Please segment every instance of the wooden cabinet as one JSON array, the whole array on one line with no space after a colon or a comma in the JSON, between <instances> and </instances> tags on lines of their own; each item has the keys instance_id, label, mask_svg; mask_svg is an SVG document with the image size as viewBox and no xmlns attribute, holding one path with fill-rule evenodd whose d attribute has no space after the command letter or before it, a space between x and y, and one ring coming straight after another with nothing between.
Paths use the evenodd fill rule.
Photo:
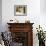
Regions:
<instances>
[{"instance_id":1,"label":"wooden cabinet","mask_svg":"<svg viewBox=\"0 0 46 46\"><path fill-rule=\"evenodd\" d=\"M8 29L9 27L9 31L11 31L13 39L15 40L12 40L19 43L23 43L23 45L21 46L33 46L33 30L31 29L33 29L32 25L34 24L32 23L6 23L9 25Z\"/></svg>"}]
</instances>

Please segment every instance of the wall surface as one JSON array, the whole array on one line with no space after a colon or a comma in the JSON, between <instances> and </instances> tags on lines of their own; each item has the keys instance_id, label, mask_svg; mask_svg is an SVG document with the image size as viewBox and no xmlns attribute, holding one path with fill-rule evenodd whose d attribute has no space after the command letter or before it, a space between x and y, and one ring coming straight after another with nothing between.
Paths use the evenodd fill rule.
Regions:
<instances>
[{"instance_id":1,"label":"wall surface","mask_svg":"<svg viewBox=\"0 0 46 46\"><path fill-rule=\"evenodd\" d=\"M31 1L27 0L26 1L24 0L3 0L2 3L2 20L3 26L5 26L4 29L6 30L8 28L5 28L6 26L6 23L11 19L16 19L20 21L18 22L24 22L26 20L30 20L30 22L37 23L39 23L40 19L39 15L40 17L40 0L29 0ZM20 5L18 4L23 5L27 5L27 16L14 16L14 5Z\"/></svg>"},{"instance_id":2,"label":"wall surface","mask_svg":"<svg viewBox=\"0 0 46 46\"><path fill-rule=\"evenodd\" d=\"M2 0L0 0L0 31L2 31Z\"/></svg>"},{"instance_id":3,"label":"wall surface","mask_svg":"<svg viewBox=\"0 0 46 46\"><path fill-rule=\"evenodd\" d=\"M40 6L41 12L45 14L46 12L46 0L40 0Z\"/></svg>"},{"instance_id":4,"label":"wall surface","mask_svg":"<svg viewBox=\"0 0 46 46\"><path fill-rule=\"evenodd\" d=\"M29 0L31 1L27 0L2 0L2 19L3 31L7 31L8 29L8 27L7 22L12 19L16 19L20 22L25 22L25 20L30 20L31 23L34 23L33 28L33 44L34 46L38 46L38 38L36 36L36 26L37 28L39 24L42 26L44 30L46 30L45 26L46 28L46 21L45 23L46 18L46 14L45 14L40 11L42 11L41 7L42 9L44 5L42 7L43 1L44 0L39 1L41 0ZM27 16L14 16L14 5L27 5Z\"/></svg>"}]
</instances>

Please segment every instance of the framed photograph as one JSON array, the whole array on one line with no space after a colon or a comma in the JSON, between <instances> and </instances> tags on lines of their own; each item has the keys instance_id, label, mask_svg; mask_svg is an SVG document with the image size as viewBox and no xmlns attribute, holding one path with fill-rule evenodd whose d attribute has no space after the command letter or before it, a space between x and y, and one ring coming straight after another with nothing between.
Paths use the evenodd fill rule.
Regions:
<instances>
[{"instance_id":1,"label":"framed photograph","mask_svg":"<svg viewBox=\"0 0 46 46\"><path fill-rule=\"evenodd\" d=\"M14 15L17 16L23 16L27 15L27 5L14 5Z\"/></svg>"}]
</instances>

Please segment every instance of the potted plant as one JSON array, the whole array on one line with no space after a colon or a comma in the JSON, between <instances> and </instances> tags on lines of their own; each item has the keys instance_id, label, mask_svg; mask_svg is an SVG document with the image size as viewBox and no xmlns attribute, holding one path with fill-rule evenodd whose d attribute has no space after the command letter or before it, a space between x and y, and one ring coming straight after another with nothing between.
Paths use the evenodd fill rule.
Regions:
<instances>
[{"instance_id":1,"label":"potted plant","mask_svg":"<svg viewBox=\"0 0 46 46\"><path fill-rule=\"evenodd\" d=\"M37 29L37 33L36 36L38 36L39 44L39 46L45 46L45 37L42 27L41 28L39 24L39 28L35 28Z\"/></svg>"}]
</instances>

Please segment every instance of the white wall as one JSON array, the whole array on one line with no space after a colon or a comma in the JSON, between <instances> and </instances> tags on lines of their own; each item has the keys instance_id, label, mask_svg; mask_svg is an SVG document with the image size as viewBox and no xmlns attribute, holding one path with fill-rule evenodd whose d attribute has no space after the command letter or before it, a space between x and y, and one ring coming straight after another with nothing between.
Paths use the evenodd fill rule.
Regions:
<instances>
[{"instance_id":1,"label":"white wall","mask_svg":"<svg viewBox=\"0 0 46 46\"><path fill-rule=\"evenodd\" d=\"M40 6L41 12L45 14L46 12L46 0L40 0Z\"/></svg>"},{"instance_id":2,"label":"white wall","mask_svg":"<svg viewBox=\"0 0 46 46\"><path fill-rule=\"evenodd\" d=\"M39 21L40 17L39 19L40 11L40 0L29 0L31 1L27 0L26 1L24 0L3 0L2 3L2 20L3 26L5 26L7 22L7 21L11 19L15 19L19 20L21 22L24 22L27 18L28 19L32 22L37 23L38 22L39 24ZM27 5L27 16L14 16L14 5L17 5L15 4ZM7 29L5 27L3 28ZM18 19L18 18L19 18L20 19ZM23 18L23 19L22 20L22 18ZM25 20L25 18L26 18L26 19ZM37 22L37 20L38 20L38 21ZM24 21L23 21L23 20L24 20Z\"/></svg>"},{"instance_id":3,"label":"white wall","mask_svg":"<svg viewBox=\"0 0 46 46\"><path fill-rule=\"evenodd\" d=\"M6 31L8 27L7 24L7 22L11 19L16 19L20 21L18 22L25 22L25 20L30 20L31 23L34 23L33 28L33 37L34 35L33 40L33 44L34 46L38 46L38 40L36 36L36 26L37 28L40 23L42 25L40 26L44 26L42 27L46 29L45 26L46 28L46 21L45 23L46 17L46 15L42 14L41 11L42 11L40 7L40 6L42 7L44 6L41 6L42 4L42 0L40 3L40 0L29 0L31 1L27 0L2 0L2 19L3 31ZM20 5L18 4L23 5L27 5L27 16L14 16L14 5ZM41 2L41 5L40 4ZM36 39L37 39L37 40L36 41Z\"/></svg>"},{"instance_id":4,"label":"white wall","mask_svg":"<svg viewBox=\"0 0 46 46\"><path fill-rule=\"evenodd\" d=\"M44 31L46 31L46 20L45 22L46 18L46 0L40 0L40 23L43 28Z\"/></svg>"},{"instance_id":5,"label":"white wall","mask_svg":"<svg viewBox=\"0 0 46 46\"><path fill-rule=\"evenodd\" d=\"M2 28L2 0L0 0L0 31L3 31L1 30Z\"/></svg>"}]
</instances>

